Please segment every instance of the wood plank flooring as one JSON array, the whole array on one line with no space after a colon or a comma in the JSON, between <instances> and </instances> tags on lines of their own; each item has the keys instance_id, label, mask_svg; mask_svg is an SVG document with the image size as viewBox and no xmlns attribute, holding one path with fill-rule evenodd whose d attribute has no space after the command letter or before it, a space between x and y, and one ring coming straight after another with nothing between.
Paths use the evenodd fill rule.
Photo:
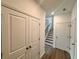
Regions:
<instances>
[{"instance_id":1,"label":"wood plank flooring","mask_svg":"<svg viewBox=\"0 0 79 59\"><path fill-rule=\"evenodd\" d=\"M46 53L44 54L42 58L43 59L71 59L70 56L71 55L67 52L63 50L56 48L54 48L50 51L52 52Z\"/></svg>"}]
</instances>

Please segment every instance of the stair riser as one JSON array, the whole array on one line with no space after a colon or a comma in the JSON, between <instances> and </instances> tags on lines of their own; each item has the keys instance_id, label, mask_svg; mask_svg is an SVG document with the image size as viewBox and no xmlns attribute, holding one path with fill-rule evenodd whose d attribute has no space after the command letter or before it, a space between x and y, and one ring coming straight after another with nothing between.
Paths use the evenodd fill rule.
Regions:
<instances>
[{"instance_id":1,"label":"stair riser","mask_svg":"<svg viewBox=\"0 0 79 59\"><path fill-rule=\"evenodd\" d=\"M45 43L45 45L49 45L49 46L53 47L53 44Z\"/></svg>"},{"instance_id":2,"label":"stair riser","mask_svg":"<svg viewBox=\"0 0 79 59\"><path fill-rule=\"evenodd\" d=\"M44 41L50 44L54 44L52 43L54 42Z\"/></svg>"},{"instance_id":3,"label":"stair riser","mask_svg":"<svg viewBox=\"0 0 79 59\"><path fill-rule=\"evenodd\" d=\"M48 39L45 40L52 41L54 40Z\"/></svg>"}]
</instances>

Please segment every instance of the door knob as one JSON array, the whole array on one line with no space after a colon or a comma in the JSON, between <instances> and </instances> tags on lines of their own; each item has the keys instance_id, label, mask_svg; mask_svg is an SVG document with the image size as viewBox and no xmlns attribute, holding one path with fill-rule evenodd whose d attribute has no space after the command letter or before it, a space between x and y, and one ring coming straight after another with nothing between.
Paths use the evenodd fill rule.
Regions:
<instances>
[{"instance_id":1,"label":"door knob","mask_svg":"<svg viewBox=\"0 0 79 59\"><path fill-rule=\"evenodd\" d=\"M72 45L75 45L75 43L72 43Z\"/></svg>"},{"instance_id":2,"label":"door knob","mask_svg":"<svg viewBox=\"0 0 79 59\"><path fill-rule=\"evenodd\" d=\"M26 47L26 51L27 50L30 48Z\"/></svg>"},{"instance_id":3,"label":"door knob","mask_svg":"<svg viewBox=\"0 0 79 59\"><path fill-rule=\"evenodd\" d=\"M30 45L29 48L32 48Z\"/></svg>"},{"instance_id":4,"label":"door knob","mask_svg":"<svg viewBox=\"0 0 79 59\"><path fill-rule=\"evenodd\" d=\"M55 37L58 38L58 36Z\"/></svg>"}]
</instances>

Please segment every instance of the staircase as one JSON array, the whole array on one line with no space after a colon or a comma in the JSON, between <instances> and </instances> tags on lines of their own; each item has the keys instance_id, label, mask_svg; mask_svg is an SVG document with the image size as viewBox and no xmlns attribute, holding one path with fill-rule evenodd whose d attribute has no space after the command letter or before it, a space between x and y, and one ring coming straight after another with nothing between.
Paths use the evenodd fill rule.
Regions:
<instances>
[{"instance_id":1,"label":"staircase","mask_svg":"<svg viewBox=\"0 0 79 59\"><path fill-rule=\"evenodd\" d=\"M49 51L51 53L52 48L53 50L53 25L51 24L49 24L45 30L45 37L46 35L45 44L45 53L48 54L49 54Z\"/></svg>"},{"instance_id":2,"label":"staircase","mask_svg":"<svg viewBox=\"0 0 79 59\"><path fill-rule=\"evenodd\" d=\"M48 34L45 41L45 45L48 46L54 47L53 46L53 33L52 29L51 29Z\"/></svg>"}]
</instances>

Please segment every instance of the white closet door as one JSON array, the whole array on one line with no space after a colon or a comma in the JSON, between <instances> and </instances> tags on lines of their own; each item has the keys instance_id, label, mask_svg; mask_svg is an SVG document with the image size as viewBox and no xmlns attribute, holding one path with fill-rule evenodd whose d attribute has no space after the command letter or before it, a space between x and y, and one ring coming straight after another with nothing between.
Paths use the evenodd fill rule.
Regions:
<instances>
[{"instance_id":1,"label":"white closet door","mask_svg":"<svg viewBox=\"0 0 79 59\"><path fill-rule=\"evenodd\" d=\"M3 52L2 50L3 55L3 59L28 59L28 57L26 57L28 52L26 50L26 46L27 40L26 35L27 37L26 31L28 31L24 29L26 29L25 24L26 26L26 20L27 20L25 15L24 15L20 13L9 9L4 7L2 7L2 48Z\"/></svg>"},{"instance_id":2,"label":"white closet door","mask_svg":"<svg viewBox=\"0 0 79 59\"><path fill-rule=\"evenodd\" d=\"M56 48L59 48L65 50L69 52L70 50L70 23L56 23L55 30L56 39L55 44L56 42Z\"/></svg>"},{"instance_id":3,"label":"white closet door","mask_svg":"<svg viewBox=\"0 0 79 59\"><path fill-rule=\"evenodd\" d=\"M29 23L30 21L30 33L29 36L30 36L29 40L30 38L29 43L29 49L30 47L29 52L29 56L30 58L28 59L39 59L40 57L40 50L39 46L40 48L39 44L40 40L39 39L39 20L34 18L30 18Z\"/></svg>"},{"instance_id":4,"label":"white closet door","mask_svg":"<svg viewBox=\"0 0 79 59\"><path fill-rule=\"evenodd\" d=\"M77 54L76 56L77 52L77 19L75 18L71 20L71 26L72 24L71 29L71 37L70 46L71 50L70 48L71 59L77 59Z\"/></svg>"}]
</instances>

